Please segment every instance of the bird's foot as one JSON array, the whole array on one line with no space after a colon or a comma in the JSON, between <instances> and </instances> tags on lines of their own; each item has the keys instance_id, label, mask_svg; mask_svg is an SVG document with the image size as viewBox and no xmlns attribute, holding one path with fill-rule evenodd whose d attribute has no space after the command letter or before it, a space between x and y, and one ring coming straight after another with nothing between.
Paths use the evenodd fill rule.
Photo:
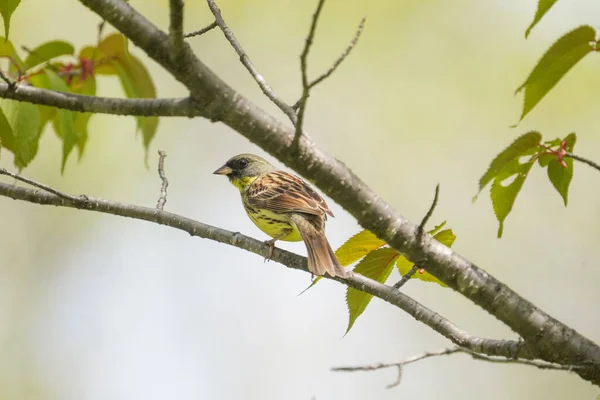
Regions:
<instances>
[{"instance_id":1,"label":"bird's foot","mask_svg":"<svg viewBox=\"0 0 600 400\"><path fill-rule=\"evenodd\" d=\"M267 255L264 260L264 262L270 261L272 258L276 241L278 240L276 239L273 239L263 242L269 246L269 249Z\"/></svg>"}]
</instances>

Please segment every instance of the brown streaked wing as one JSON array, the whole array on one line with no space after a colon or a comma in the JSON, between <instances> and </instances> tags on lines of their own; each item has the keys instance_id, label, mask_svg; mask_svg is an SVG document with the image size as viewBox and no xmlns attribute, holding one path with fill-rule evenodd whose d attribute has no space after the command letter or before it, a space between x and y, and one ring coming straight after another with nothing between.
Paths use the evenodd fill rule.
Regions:
<instances>
[{"instance_id":1,"label":"brown streaked wing","mask_svg":"<svg viewBox=\"0 0 600 400\"><path fill-rule=\"evenodd\" d=\"M333 217L332 213L325 202L322 197L300 178L282 171L275 171L267 174L261 178L254 181L248 189L247 195L247 201L252 207L263 208L270 210L276 213L284 213L297 212L315 215L320 215L327 214Z\"/></svg>"}]
</instances>

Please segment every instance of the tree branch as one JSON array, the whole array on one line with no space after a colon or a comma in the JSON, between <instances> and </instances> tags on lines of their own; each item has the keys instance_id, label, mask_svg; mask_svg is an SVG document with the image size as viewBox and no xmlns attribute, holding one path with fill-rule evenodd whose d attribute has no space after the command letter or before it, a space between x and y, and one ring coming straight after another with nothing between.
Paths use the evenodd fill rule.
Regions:
<instances>
[{"instance_id":1,"label":"tree branch","mask_svg":"<svg viewBox=\"0 0 600 400\"><path fill-rule=\"evenodd\" d=\"M184 34L183 33L184 4L183 0L170 0L170 19L169 32L173 49L172 54L173 62L178 63L179 61L179 56L183 47Z\"/></svg>"},{"instance_id":2,"label":"tree branch","mask_svg":"<svg viewBox=\"0 0 600 400\"><path fill-rule=\"evenodd\" d=\"M408 358L403 361L394 363L380 363L368 365L354 366L344 366L332 368L332 371L343 372L370 371L395 367L398 371L397 379L392 383L387 386L388 389L400 385L403 374L403 370L406 365L429 358L460 353L471 355L474 359L484 361L495 363L509 363L533 366L540 369L558 370L571 372L576 370L580 370L586 368L586 366L580 365L564 365L549 363L544 361L515 358L501 358L480 354L468 349L457 346L432 352L427 352Z\"/></svg>"},{"instance_id":3,"label":"tree branch","mask_svg":"<svg viewBox=\"0 0 600 400\"><path fill-rule=\"evenodd\" d=\"M269 250L269 246L262 242L236 232L232 232L155 208L150 208L84 196L73 196L13 173L5 174L39 188L43 191L20 187L0 182L0 196L38 204L81 209L137 219L167 226L187 232L191 235L231 245L265 257ZM448 320L419 303L415 300L391 287L349 271L349 277L345 279L335 278L339 282L371 294L401 309L438 332L456 344L482 354L510 357L534 358L535 356L530 347L519 341L486 339L473 336L464 331ZM275 248L272 260L291 268L308 272L306 258L281 249Z\"/></svg>"},{"instance_id":4,"label":"tree branch","mask_svg":"<svg viewBox=\"0 0 600 400\"><path fill-rule=\"evenodd\" d=\"M167 189L169 184L166 175L164 171L164 160L166 156L165 152L161 150L158 151L159 156L158 167L158 174L161 180L161 189L159 198L157 202L156 208L162 211L167 201Z\"/></svg>"},{"instance_id":5,"label":"tree branch","mask_svg":"<svg viewBox=\"0 0 600 400\"><path fill-rule=\"evenodd\" d=\"M568 365L578 364L586 360L597 366L577 373L585 379L600 386L600 347L579 333L549 315L465 258L433 239L425 237L423 245L416 243L415 225L397 212L342 163L322 152L305 135L300 140L299 152L291 151L295 130L279 121L235 91L219 78L195 56L188 44L184 43L181 54L182 62L174 66L169 56L171 50L169 37L122 0L79 0L85 5L113 25L188 88L195 102L205 117L215 121L221 121L309 180L356 218L363 228L370 230L412 261L427 258L429 272L500 320L517 333L547 361Z\"/></svg>"},{"instance_id":6,"label":"tree branch","mask_svg":"<svg viewBox=\"0 0 600 400\"><path fill-rule=\"evenodd\" d=\"M36 104L56 107L73 111L134 116L200 116L201 112L195 109L189 98L153 99L126 99L89 96L60 92L38 88L29 85L21 84L12 86L0 81L0 98L11 99Z\"/></svg>"},{"instance_id":7,"label":"tree branch","mask_svg":"<svg viewBox=\"0 0 600 400\"><path fill-rule=\"evenodd\" d=\"M437 205L439 197L439 189L440 187L438 182L435 191L434 198L430 207L428 211L417 228L416 237L417 241L422 242L425 232L425 228L435 209ZM415 263L412 267L406 274L402 276L401 280L392 286L398 290L408 282L421 267L420 265L427 261L426 260L421 260L417 263Z\"/></svg>"},{"instance_id":8,"label":"tree branch","mask_svg":"<svg viewBox=\"0 0 600 400\"><path fill-rule=\"evenodd\" d=\"M341 64L345 60L356 45L362 33L366 19L364 16L361 20L354 36L350 43L330 68L317 78L310 83L309 88L311 89L332 75Z\"/></svg>"},{"instance_id":9,"label":"tree branch","mask_svg":"<svg viewBox=\"0 0 600 400\"><path fill-rule=\"evenodd\" d=\"M584 163L597 170L600 171L600 165L593 161L583 157L574 154L569 152L564 153L565 157L569 157L580 162Z\"/></svg>"},{"instance_id":10,"label":"tree branch","mask_svg":"<svg viewBox=\"0 0 600 400\"><path fill-rule=\"evenodd\" d=\"M305 40L305 45L300 57L302 89L302 94L300 99L298 102L298 115L293 144L294 148L298 148L299 140L303 133L303 124L305 112L309 95L310 95L310 84L308 78L308 56L313 42L317 24L323 7L326 0L319 0L316 10L313 16L309 32Z\"/></svg>"},{"instance_id":11,"label":"tree branch","mask_svg":"<svg viewBox=\"0 0 600 400\"><path fill-rule=\"evenodd\" d=\"M202 35L207 32L217 27L218 26L216 21L213 21L211 24L201 29L184 35L184 38L188 38Z\"/></svg>"},{"instance_id":12,"label":"tree branch","mask_svg":"<svg viewBox=\"0 0 600 400\"><path fill-rule=\"evenodd\" d=\"M360 22L354 37L353 38L350 43L330 68L317 78L308 84L308 88L309 90L316 86L323 81L332 75L347 57L356 45L362 33L367 18L363 17ZM293 109L297 110L300 106L302 100L302 96L292 107Z\"/></svg>"}]
</instances>

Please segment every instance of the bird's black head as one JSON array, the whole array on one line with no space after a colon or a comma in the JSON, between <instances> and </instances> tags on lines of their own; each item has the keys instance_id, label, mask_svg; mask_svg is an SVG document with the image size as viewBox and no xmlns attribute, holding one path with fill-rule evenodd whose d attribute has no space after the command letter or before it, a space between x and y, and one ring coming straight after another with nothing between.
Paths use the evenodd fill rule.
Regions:
<instances>
[{"instance_id":1,"label":"bird's black head","mask_svg":"<svg viewBox=\"0 0 600 400\"><path fill-rule=\"evenodd\" d=\"M274 169L274 167L262 158L252 154L241 154L231 158L221 167L214 172L214 174L225 175L228 177L232 184L241 189L246 187L259 176Z\"/></svg>"}]
</instances>

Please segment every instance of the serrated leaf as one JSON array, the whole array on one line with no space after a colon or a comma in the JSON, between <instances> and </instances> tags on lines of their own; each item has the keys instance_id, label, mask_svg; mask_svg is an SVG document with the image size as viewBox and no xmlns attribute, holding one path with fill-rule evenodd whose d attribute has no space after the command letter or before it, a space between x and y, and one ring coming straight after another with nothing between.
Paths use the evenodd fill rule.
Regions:
<instances>
[{"instance_id":1,"label":"serrated leaf","mask_svg":"<svg viewBox=\"0 0 600 400\"><path fill-rule=\"evenodd\" d=\"M79 59L85 59L92 60L94 64L94 75L116 75L117 71L111 63L110 65L110 60L102 51L95 47L91 46L87 46L82 49L79 54Z\"/></svg>"},{"instance_id":2,"label":"serrated leaf","mask_svg":"<svg viewBox=\"0 0 600 400\"><path fill-rule=\"evenodd\" d=\"M111 62L116 69L123 88L128 98L156 98L156 93L153 82L145 67L134 56L130 56L127 60L119 58ZM137 126L142 132L144 146L147 149L155 135L159 119L156 117L136 117L137 122Z\"/></svg>"},{"instance_id":3,"label":"serrated leaf","mask_svg":"<svg viewBox=\"0 0 600 400\"><path fill-rule=\"evenodd\" d=\"M531 157L526 163L520 163L518 159L512 161L499 173L495 177L491 187L490 194L495 214L499 222L498 239L502 236L505 219L511 211L517 196L520 191L527 176L537 157ZM508 184L504 184L505 181L514 178L514 180Z\"/></svg>"},{"instance_id":4,"label":"serrated leaf","mask_svg":"<svg viewBox=\"0 0 600 400\"><path fill-rule=\"evenodd\" d=\"M98 49L103 53L105 57L111 58L128 58L129 56L128 43L127 38L123 35L119 33L114 33L107 36L98 44Z\"/></svg>"},{"instance_id":5,"label":"serrated leaf","mask_svg":"<svg viewBox=\"0 0 600 400\"><path fill-rule=\"evenodd\" d=\"M40 119L39 134L41 135L43 132L47 123L51 121L56 113L57 109L53 107L42 105L38 105L38 109L40 114ZM28 80L30 84L36 87L46 89L51 89L51 86L47 76L45 73L41 73L32 75Z\"/></svg>"},{"instance_id":6,"label":"serrated leaf","mask_svg":"<svg viewBox=\"0 0 600 400\"><path fill-rule=\"evenodd\" d=\"M447 221L444 221L434 227L433 229L428 232L430 235L434 235L438 233L441 229L441 228L445 226Z\"/></svg>"},{"instance_id":7,"label":"serrated leaf","mask_svg":"<svg viewBox=\"0 0 600 400\"><path fill-rule=\"evenodd\" d=\"M487 170L479 181L479 190L474 199L475 199L485 186L509 164L520 157L533 154L536 150L542 139L542 135L538 132L534 131L530 131L530 132L523 134L514 141L504 150L494 158Z\"/></svg>"},{"instance_id":8,"label":"serrated leaf","mask_svg":"<svg viewBox=\"0 0 600 400\"><path fill-rule=\"evenodd\" d=\"M76 144L78 152L78 160L81 160L82 156L83 156L88 137L88 126L89 120L93 114L91 113L75 113L74 127L77 134L77 140Z\"/></svg>"},{"instance_id":9,"label":"serrated leaf","mask_svg":"<svg viewBox=\"0 0 600 400\"><path fill-rule=\"evenodd\" d=\"M0 144L5 147L7 147L7 141L11 142L13 141L12 137L13 133L12 134L12 129L8 121L1 108L0 109Z\"/></svg>"},{"instance_id":10,"label":"serrated leaf","mask_svg":"<svg viewBox=\"0 0 600 400\"><path fill-rule=\"evenodd\" d=\"M546 167L550 162L551 161L556 158L554 155L550 154L541 154L538 158L538 162L541 167Z\"/></svg>"},{"instance_id":11,"label":"serrated leaf","mask_svg":"<svg viewBox=\"0 0 600 400\"><path fill-rule=\"evenodd\" d=\"M594 49L590 43L595 41L596 33L595 29L589 26L581 26L571 31L560 38L550 47L539 61L524 83L517 90L517 92L524 90L524 102L522 114L519 120L522 120L562 78L565 74L583 58L583 57Z\"/></svg>"},{"instance_id":12,"label":"serrated leaf","mask_svg":"<svg viewBox=\"0 0 600 400\"><path fill-rule=\"evenodd\" d=\"M394 263L399 254L394 250L390 248L382 248L371 252L359 262L353 272L357 273L382 283L386 281L393 269ZM349 311L349 321L346 333L347 334L355 323L357 318L363 313L373 297L372 295L349 287L347 289L346 299Z\"/></svg>"},{"instance_id":13,"label":"serrated leaf","mask_svg":"<svg viewBox=\"0 0 600 400\"><path fill-rule=\"evenodd\" d=\"M573 167L574 169L573 159L569 157L565 157L563 160L567 165L566 169L554 156L548 163L548 167L547 171L549 179L564 201L566 207L568 203L568 191L573 174ZM572 133L565 138L565 150L568 152L572 152L576 141L576 135Z\"/></svg>"},{"instance_id":14,"label":"serrated leaf","mask_svg":"<svg viewBox=\"0 0 600 400\"><path fill-rule=\"evenodd\" d=\"M549 10L556 2L558 0L539 0L537 9L536 13L532 22L525 32L525 38L529 38L528 37L531 31L535 26L544 16Z\"/></svg>"},{"instance_id":15,"label":"serrated leaf","mask_svg":"<svg viewBox=\"0 0 600 400\"><path fill-rule=\"evenodd\" d=\"M0 0L0 13L4 21L5 32L5 36L7 39L9 35L10 21L11 17L13 13L19 4L21 0Z\"/></svg>"},{"instance_id":16,"label":"serrated leaf","mask_svg":"<svg viewBox=\"0 0 600 400\"><path fill-rule=\"evenodd\" d=\"M561 196L566 207L568 203L568 191L570 183L572 179L573 173L573 160L570 158L565 158L564 161L568 167L564 168L556 159L551 160L548 165L547 173L550 181Z\"/></svg>"},{"instance_id":17,"label":"serrated leaf","mask_svg":"<svg viewBox=\"0 0 600 400\"><path fill-rule=\"evenodd\" d=\"M372 251L384 246L387 243L380 239L369 230L363 230L350 238L341 246L336 250L335 254L342 266L348 266L362 258ZM323 277L317 276L309 286L299 294L302 294L314 286Z\"/></svg>"},{"instance_id":18,"label":"serrated leaf","mask_svg":"<svg viewBox=\"0 0 600 400\"><path fill-rule=\"evenodd\" d=\"M11 42L3 37L0 36L0 57L5 57L10 59L8 60L13 60L9 64L9 72L13 73L17 71L23 72L25 70L23 61L20 58ZM13 62L17 64L13 66Z\"/></svg>"},{"instance_id":19,"label":"serrated leaf","mask_svg":"<svg viewBox=\"0 0 600 400\"><path fill-rule=\"evenodd\" d=\"M46 62L54 58L65 55L72 55L74 52L74 47L69 43L64 41L60 41L55 41L47 42L33 49L28 55L25 61L25 69L29 69Z\"/></svg>"},{"instance_id":20,"label":"serrated leaf","mask_svg":"<svg viewBox=\"0 0 600 400\"><path fill-rule=\"evenodd\" d=\"M456 238L456 236L451 229L445 229L447 230L440 231L433 236L436 240L448 247L452 246ZM412 277L411 279L418 279L427 282L433 282L438 284L443 287L447 287L447 285L441 281L431 274L426 271L417 271ZM396 265L399 272L402 276L406 275L412 268L414 264L408 260L404 256L400 256L396 261Z\"/></svg>"},{"instance_id":21,"label":"serrated leaf","mask_svg":"<svg viewBox=\"0 0 600 400\"><path fill-rule=\"evenodd\" d=\"M4 147L11 151L14 155L14 164L20 170L27 166L35 156L38 150L40 118L38 106L28 103L5 99L0 99L0 107L4 120L1 124L5 128L7 123L10 127L10 131L6 129L0 129L0 135Z\"/></svg>"},{"instance_id":22,"label":"serrated leaf","mask_svg":"<svg viewBox=\"0 0 600 400\"><path fill-rule=\"evenodd\" d=\"M68 157L73 148L78 141L79 136L75 128L75 112L62 109L58 109L52 120L55 131L61 138L63 143L63 155L61 165L61 173L64 173L64 171ZM54 72L50 70L44 70L46 76L47 76L50 87L53 90L61 92L72 92L65 81Z\"/></svg>"},{"instance_id":23,"label":"serrated leaf","mask_svg":"<svg viewBox=\"0 0 600 400\"><path fill-rule=\"evenodd\" d=\"M128 48L128 42L125 36L119 33L115 33L108 36L101 41L97 48L89 47L82 49L79 56L85 58L93 60L97 65L95 69L96 74L112 75L117 74L119 78L124 91L128 98L156 98L156 90L153 82L147 70L141 62L135 57L130 54ZM137 125L137 129L142 131L144 147L147 149L155 135L159 119L156 117L136 117Z\"/></svg>"},{"instance_id":24,"label":"serrated leaf","mask_svg":"<svg viewBox=\"0 0 600 400\"><path fill-rule=\"evenodd\" d=\"M360 259L372 251L386 245L385 241L380 239L369 230L363 230L350 238L341 246L336 250L335 254L342 266L348 266Z\"/></svg>"}]
</instances>

